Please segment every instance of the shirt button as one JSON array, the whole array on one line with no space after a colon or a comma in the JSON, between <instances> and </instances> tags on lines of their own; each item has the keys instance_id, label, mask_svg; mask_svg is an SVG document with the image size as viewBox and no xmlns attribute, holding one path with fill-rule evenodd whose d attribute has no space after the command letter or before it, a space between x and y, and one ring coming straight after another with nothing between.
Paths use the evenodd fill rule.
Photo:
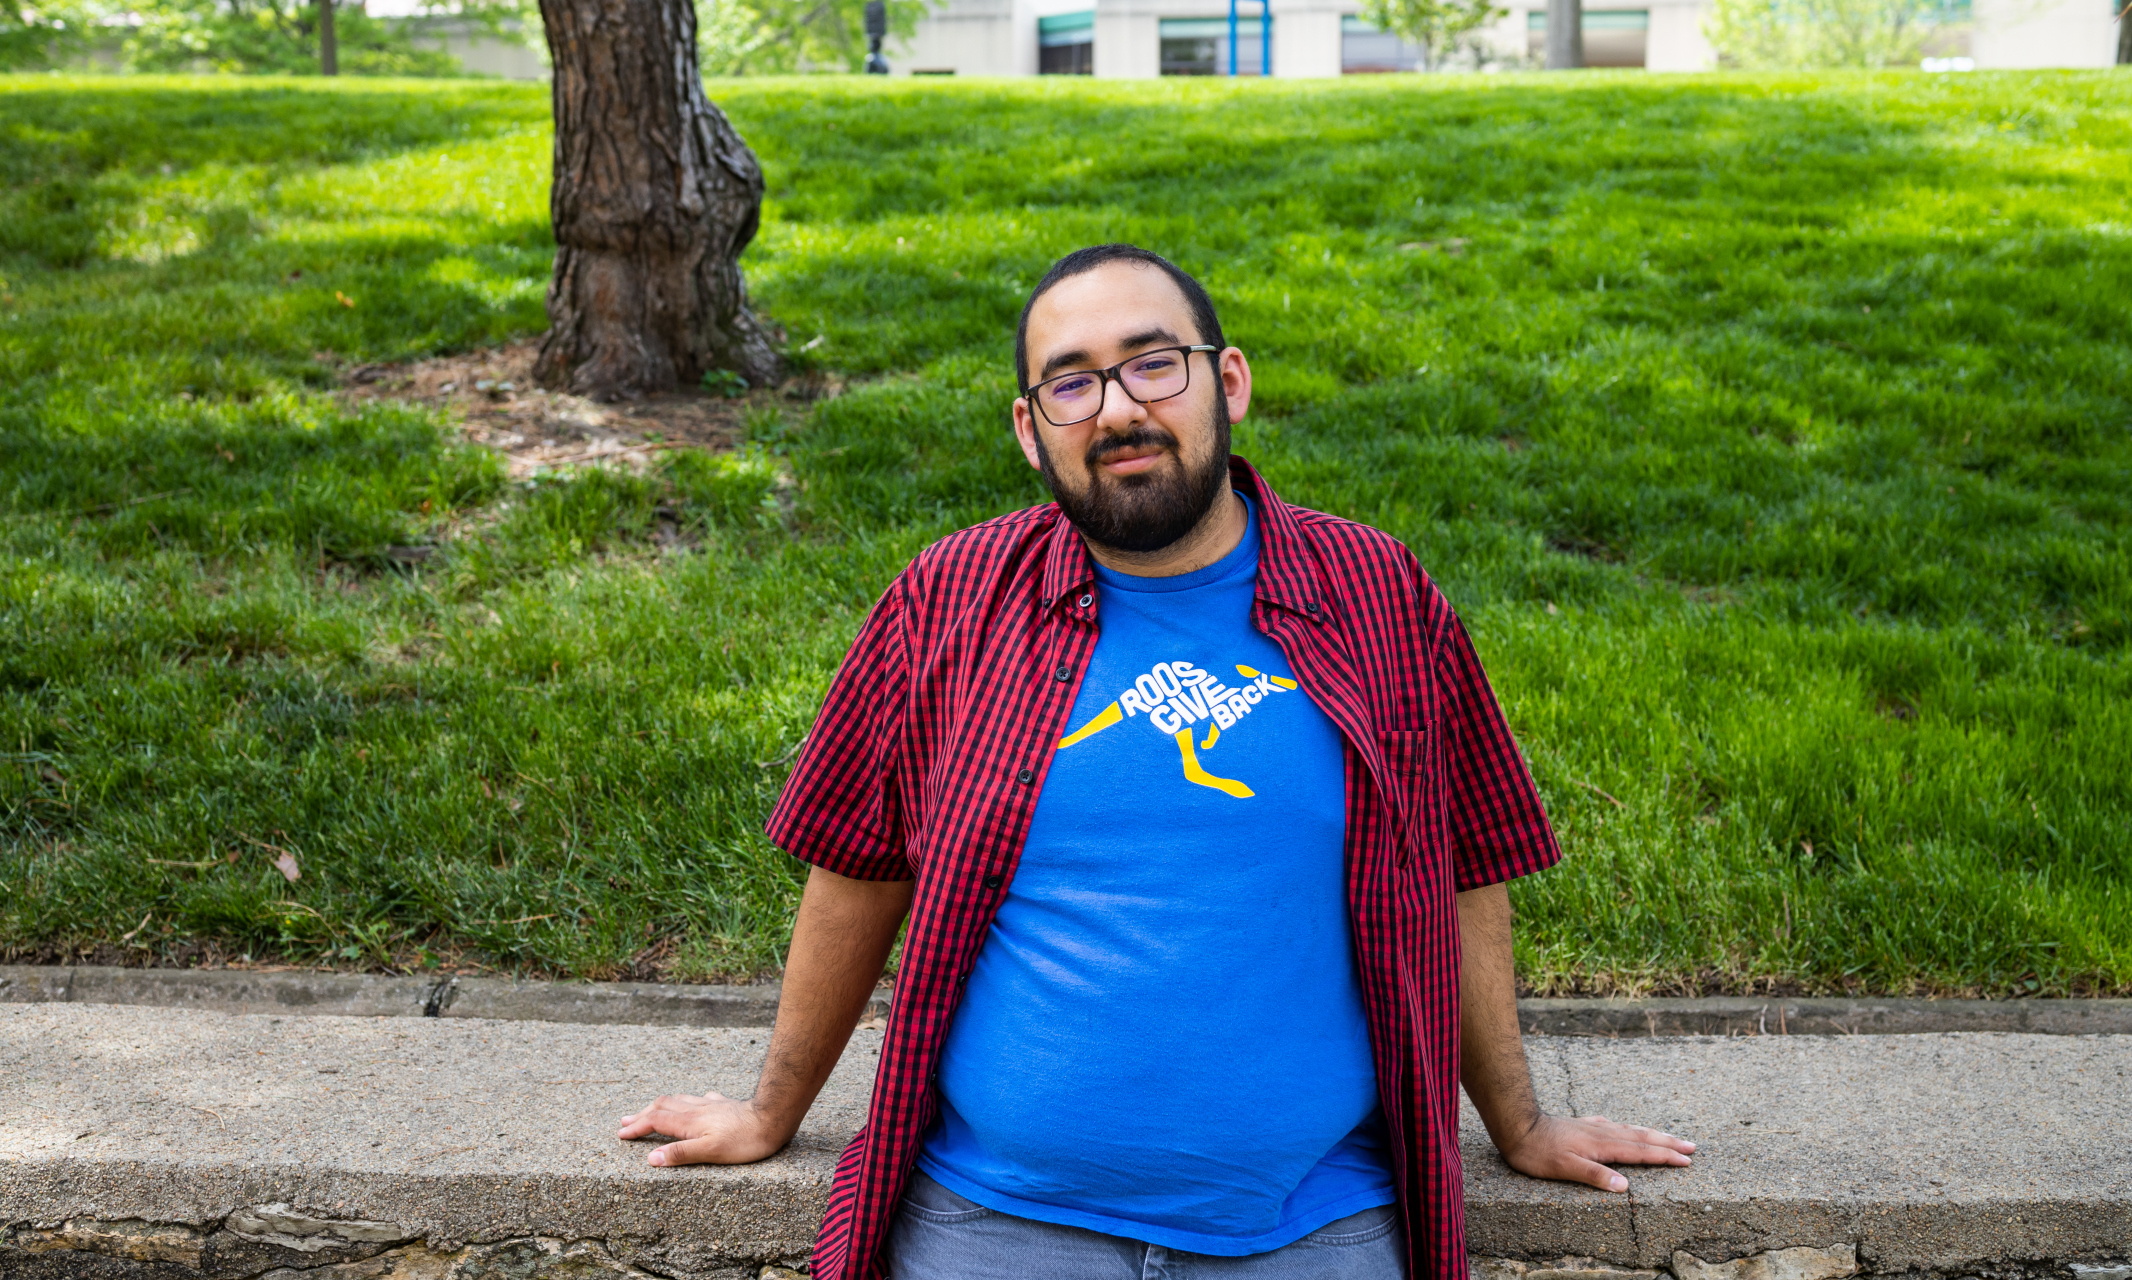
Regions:
<instances>
[{"instance_id":1,"label":"shirt button","mask_svg":"<svg viewBox=\"0 0 2132 1280\"><path fill-rule=\"evenodd\" d=\"M984 877L983 882L984 886L988 889L996 889L1000 887L1003 882L1003 877L998 874L989 874Z\"/></svg>"},{"instance_id":2,"label":"shirt button","mask_svg":"<svg viewBox=\"0 0 2132 1280\"><path fill-rule=\"evenodd\" d=\"M1019 771L1016 776L1016 780L1023 785L1030 785L1035 779L1035 775L1033 771L1025 768Z\"/></svg>"},{"instance_id":3,"label":"shirt button","mask_svg":"<svg viewBox=\"0 0 2132 1280\"><path fill-rule=\"evenodd\" d=\"M1061 664L1054 672L1055 679L1060 682L1066 682L1070 680L1072 674L1071 669L1068 665Z\"/></svg>"},{"instance_id":4,"label":"shirt button","mask_svg":"<svg viewBox=\"0 0 2132 1280\"><path fill-rule=\"evenodd\" d=\"M1078 598L1078 606L1082 608L1087 608L1091 606L1093 602L1092 594L1084 594Z\"/></svg>"},{"instance_id":5,"label":"shirt button","mask_svg":"<svg viewBox=\"0 0 2132 1280\"><path fill-rule=\"evenodd\" d=\"M1309 601L1305 603L1305 611L1315 616L1319 611L1319 604L1315 601Z\"/></svg>"}]
</instances>

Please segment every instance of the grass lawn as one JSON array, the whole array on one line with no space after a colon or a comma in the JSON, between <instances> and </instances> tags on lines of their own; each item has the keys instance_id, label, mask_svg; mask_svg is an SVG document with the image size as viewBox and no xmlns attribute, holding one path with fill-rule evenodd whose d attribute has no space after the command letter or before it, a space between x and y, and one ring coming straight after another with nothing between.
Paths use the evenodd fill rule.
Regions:
<instances>
[{"instance_id":1,"label":"grass lawn","mask_svg":"<svg viewBox=\"0 0 2132 1280\"><path fill-rule=\"evenodd\" d=\"M1106 238L1149 244L1202 275L1261 380L1238 444L1290 499L1378 524L1412 545L1474 631L1570 853L1561 868L1516 885L1523 974L1539 991L1808 990L2132 993L2132 74L1381 78L1335 83L749 81L711 86L765 162L771 195L746 265L756 302L848 388L832 400L759 405L737 453L672 453L649 475L596 472L517 481L428 410L336 400L335 368L464 349L539 332L548 262L546 92L499 84L0 77L0 957L492 966L559 975L699 978L775 968L801 873L759 830L839 654L878 590L929 539L1043 496L1009 440L1010 328L1025 290L1059 252ZM661 510L692 532L679 550L649 535ZM411 568L385 550L417 542L441 549Z\"/></svg>"}]
</instances>

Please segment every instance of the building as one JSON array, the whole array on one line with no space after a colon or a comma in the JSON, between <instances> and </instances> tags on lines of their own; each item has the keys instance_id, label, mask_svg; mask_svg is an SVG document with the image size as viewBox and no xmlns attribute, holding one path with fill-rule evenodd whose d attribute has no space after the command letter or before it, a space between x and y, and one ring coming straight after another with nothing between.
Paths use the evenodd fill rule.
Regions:
<instances>
[{"instance_id":1,"label":"building","mask_svg":"<svg viewBox=\"0 0 2132 1280\"><path fill-rule=\"evenodd\" d=\"M1981 69L2094 68L2114 65L2119 36L2117 13L2125 8L2125 0L1973 0L1974 29L1970 39L1974 65Z\"/></svg>"},{"instance_id":2,"label":"building","mask_svg":"<svg viewBox=\"0 0 2132 1280\"><path fill-rule=\"evenodd\" d=\"M397 20L411 25L417 43L453 55L467 73L513 80L544 80L549 70L537 34L529 42L524 26L514 18L504 21L501 32L490 30L486 25L463 17L429 12L422 0L361 0L364 12L370 17Z\"/></svg>"},{"instance_id":3,"label":"building","mask_svg":"<svg viewBox=\"0 0 2132 1280\"><path fill-rule=\"evenodd\" d=\"M1228 74L1228 0L948 0L922 21L911 40L890 43L890 62L896 73L1002 76L1081 74L1127 78L1166 75ZM1244 0L1239 5L1237 73L1256 77L1269 62L1276 77L1322 77L1417 70L1419 51L1361 20L1359 0L1269 0ZM1969 0L1971 19L1931 52L1983 70L2111 66L2117 45L2116 0ZM1715 61L1701 30L1706 0L1585 0L1584 39L1588 65L1666 71L1708 70ZM468 71L512 79L545 79L547 70L541 51L461 19L420 19L426 37L458 57ZM1510 16L1478 35L1488 65L1498 69L1540 65L1544 42L1545 0L1500 0ZM368 11L379 17L419 14L418 0L369 0ZM1271 50L1261 49L1262 19L1270 19Z\"/></svg>"},{"instance_id":4,"label":"building","mask_svg":"<svg viewBox=\"0 0 2132 1280\"><path fill-rule=\"evenodd\" d=\"M522 38L518 22L508 22L502 38L481 25L461 19L424 19L420 38L456 57L468 73L514 80L543 80L549 76L545 55Z\"/></svg>"},{"instance_id":5,"label":"building","mask_svg":"<svg viewBox=\"0 0 2132 1280\"><path fill-rule=\"evenodd\" d=\"M996 76L1087 74L1117 78L1229 74L1228 0L944 0L905 42L891 42L890 63L897 73ZM1361 20L1359 0L1243 0L1238 6L1237 75L1257 75L1267 63L1276 77L1314 77L1415 70L1419 51ZM1985 68L2093 67L2113 63L2117 38L2116 0L1973 0L1973 22L1951 32L1952 47L1936 50ZM1716 61L1702 31L1705 0L1585 0L1584 39L1588 65L1668 71L1707 71ZM1476 40L1484 65L1500 69L1538 65L1544 38L1545 0L1498 0L1510 13ZM1271 26L1270 52L1261 47L1262 18Z\"/></svg>"},{"instance_id":6,"label":"building","mask_svg":"<svg viewBox=\"0 0 2132 1280\"><path fill-rule=\"evenodd\" d=\"M469 73L515 80L540 80L548 78L546 56L521 37L518 22L508 22L503 39L479 24L457 19L425 21L423 36L454 56Z\"/></svg>"}]
</instances>

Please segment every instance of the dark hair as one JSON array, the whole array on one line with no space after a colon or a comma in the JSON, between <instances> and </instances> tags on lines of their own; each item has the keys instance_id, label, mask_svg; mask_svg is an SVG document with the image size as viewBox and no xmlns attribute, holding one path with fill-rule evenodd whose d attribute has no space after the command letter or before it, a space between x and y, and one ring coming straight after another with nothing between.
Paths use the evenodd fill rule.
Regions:
<instances>
[{"instance_id":1,"label":"dark hair","mask_svg":"<svg viewBox=\"0 0 2132 1280\"><path fill-rule=\"evenodd\" d=\"M1032 290L1021 314L1016 334L1014 355L1018 389L1030 385L1026 339L1030 313L1038 299L1060 282L1117 261L1151 265L1165 272L1184 295L1198 331L1197 342L1221 347L1226 346L1213 303L1206 291L1194 277L1161 256L1129 244L1113 243L1079 249L1058 260Z\"/></svg>"}]
</instances>

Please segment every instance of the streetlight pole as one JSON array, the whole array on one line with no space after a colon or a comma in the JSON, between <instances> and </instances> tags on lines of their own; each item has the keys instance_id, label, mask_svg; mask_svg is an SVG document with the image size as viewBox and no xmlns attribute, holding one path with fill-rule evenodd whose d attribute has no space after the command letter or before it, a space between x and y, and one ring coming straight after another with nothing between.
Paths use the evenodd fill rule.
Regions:
<instances>
[{"instance_id":1,"label":"streetlight pole","mask_svg":"<svg viewBox=\"0 0 2132 1280\"><path fill-rule=\"evenodd\" d=\"M888 30L885 0L867 0L864 9L864 27L869 43L869 55L865 67L866 73L884 75L889 74L889 67L882 52L883 42Z\"/></svg>"}]
</instances>

